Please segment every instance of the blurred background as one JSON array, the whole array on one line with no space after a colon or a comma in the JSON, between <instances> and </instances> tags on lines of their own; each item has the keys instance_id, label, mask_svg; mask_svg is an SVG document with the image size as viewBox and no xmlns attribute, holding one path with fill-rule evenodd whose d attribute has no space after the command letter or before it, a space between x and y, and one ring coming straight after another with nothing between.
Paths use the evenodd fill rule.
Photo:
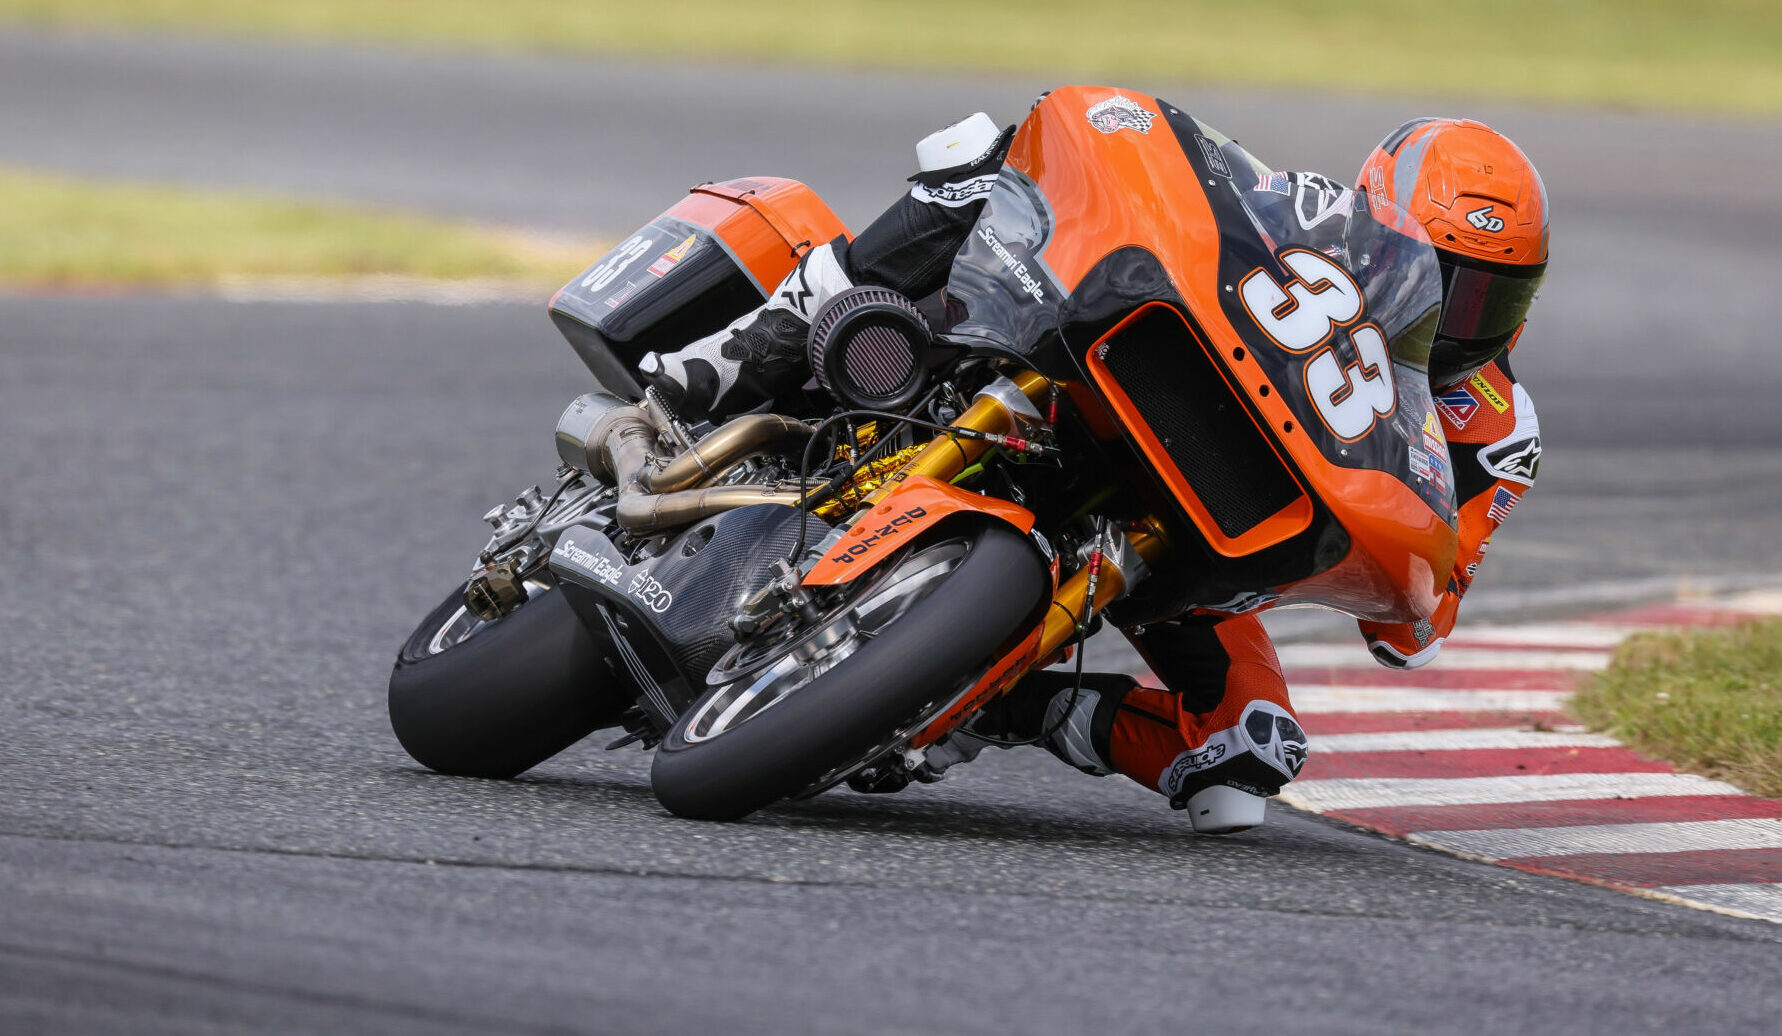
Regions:
<instances>
[{"instance_id":1,"label":"blurred background","mask_svg":"<svg viewBox=\"0 0 1782 1036\"><path fill-rule=\"evenodd\" d=\"M592 381L544 315L552 291L699 181L769 173L806 180L856 229L905 189L916 139L979 109L1013 124L1042 89L1095 81L1169 99L1276 166L1350 178L1379 138L1416 115L1481 118L1517 141L1544 173L1552 205L1551 269L1515 362L1544 426L1542 480L1497 538L1466 608L1475 617L1529 617L1771 582L1782 572L1782 365L1774 342L1782 241L1782 7L1771 0L1502 0L1215 3L1198 0L763 3L575 0L0 0L0 544L9 563L0 620L0 888L0 1008L32 1030L191 1031L283 1019L297 1028L399 1031L638 1029L764 1018L763 1029L908 1031L938 1003L958 1029L1157 1027L1181 1019L1182 946L1229 938L1230 969L1192 973L1207 1019L1300 1025L1288 1004L1244 1014L1233 971L1294 973L1328 1030L1695 1027L1711 1016L1733 1031L1764 1015L1763 946L1638 906L1492 877L1308 821L1207 848L1141 790L1016 757L884 803L838 795L718 831L664 819L647 793L647 757L584 744L516 783L455 781L418 772L389 735L381 695L396 644L467 569L487 507L550 475L555 416ZM1283 638L1350 636L1345 620L1293 612L1270 621ZM1148 953L1112 933L1162 926ZM689 957L708 963L691 987L672 978ZM1075 985L1035 982L1067 960Z\"/></svg>"}]
</instances>

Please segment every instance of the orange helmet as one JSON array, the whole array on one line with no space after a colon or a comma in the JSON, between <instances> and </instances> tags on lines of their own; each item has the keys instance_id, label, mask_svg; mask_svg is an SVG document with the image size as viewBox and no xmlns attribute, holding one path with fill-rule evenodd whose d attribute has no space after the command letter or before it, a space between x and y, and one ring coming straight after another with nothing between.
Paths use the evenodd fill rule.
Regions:
<instances>
[{"instance_id":1,"label":"orange helmet","mask_svg":"<svg viewBox=\"0 0 1782 1036\"><path fill-rule=\"evenodd\" d=\"M1439 388L1452 385L1501 356L1520 331L1544 275L1548 253L1548 203L1541 177L1527 157L1510 140L1483 124L1468 120L1422 118L1405 123L1379 143L1362 167L1358 182L1378 217L1386 220L1393 204L1424 227L1437 250L1444 273L1444 303L1430 358L1430 381Z\"/></svg>"}]
</instances>

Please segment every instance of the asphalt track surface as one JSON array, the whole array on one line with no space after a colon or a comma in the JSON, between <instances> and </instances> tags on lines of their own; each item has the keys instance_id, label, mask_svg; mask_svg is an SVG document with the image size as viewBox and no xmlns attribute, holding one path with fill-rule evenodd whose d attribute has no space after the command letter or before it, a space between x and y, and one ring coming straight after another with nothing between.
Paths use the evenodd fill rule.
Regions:
<instances>
[{"instance_id":1,"label":"asphalt track surface","mask_svg":"<svg viewBox=\"0 0 1782 1036\"><path fill-rule=\"evenodd\" d=\"M1762 1031L1774 1027L1782 930L1471 864L1279 809L1261 831L1199 840L1154 796L1118 778L1088 779L1031 750L991 754L941 784L886 798L837 793L721 827L673 820L653 804L644 754L583 744L514 783L447 779L417 769L388 735L381 694L393 648L463 570L487 505L550 472L549 427L587 378L535 306L290 305L130 298L0 300L0 537L8 567L0 616L0 1023L6 1032L381 1031L1183 1031ZM0 159L365 196L401 153L419 205L523 221L538 192L629 193L622 209L581 211L573 225L622 231L666 204L674 183L732 172L785 171L813 180L856 222L877 204L844 181L854 174L894 188L910 139L956 112L969 86L1001 102L1027 86L437 59L0 36ZM1779 570L1776 369L1767 336L1782 203L1763 197L1776 129L1513 112L1576 222L1540 310L1550 348L1518 364L1540 407L1550 447L1540 489L1517 513L1486 574L1504 588L1536 594L1596 579ZM1301 123L1327 145L1348 110L1373 137L1404 105L1211 96L1207 117L1295 165L1286 127ZM230 134L267 118L257 98L293 74L315 85L278 105L292 129L337 125L340 138L231 171L224 154L279 148ZM616 152L709 161L738 152L735 170L611 173L564 167L574 112ZM162 141L136 164L102 134L55 143L35 113L58 106L69 125L121 106L119 126ZM489 158L530 138L500 116L525 109L558 140L508 154L480 193L433 147ZM46 76L85 50L104 97L67 72L54 99L28 100L9 77L35 53ZM743 121L765 111L775 88L806 112L782 154ZM426 131L383 144L387 106L407 104ZM1616 140L1653 160L1648 181L1610 161ZM451 200L515 190L512 213ZM1642 129L1641 142L1596 133L1600 122Z\"/></svg>"}]
</instances>

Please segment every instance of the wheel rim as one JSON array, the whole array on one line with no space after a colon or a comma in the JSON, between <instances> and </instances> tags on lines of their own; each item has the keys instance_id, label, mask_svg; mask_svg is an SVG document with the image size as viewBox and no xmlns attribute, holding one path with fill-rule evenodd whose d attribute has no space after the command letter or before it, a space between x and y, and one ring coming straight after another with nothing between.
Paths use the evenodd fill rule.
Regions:
<instances>
[{"instance_id":1,"label":"wheel rim","mask_svg":"<svg viewBox=\"0 0 1782 1036\"><path fill-rule=\"evenodd\" d=\"M438 626L423 648L421 657L434 657L463 643L493 623L480 619L462 603ZM551 589L551 584L536 578L527 578L523 584L527 591L529 601L538 594Z\"/></svg>"},{"instance_id":2,"label":"wheel rim","mask_svg":"<svg viewBox=\"0 0 1782 1036\"><path fill-rule=\"evenodd\" d=\"M776 660L754 666L748 675L720 687L700 700L688 718L683 735L686 742L697 743L721 736L793 694L845 660L925 598L934 593L968 553L965 539L943 541L914 552L893 566L887 578L875 581L860 599L805 633L786 642Z\"/></svg>"}]
</instances>

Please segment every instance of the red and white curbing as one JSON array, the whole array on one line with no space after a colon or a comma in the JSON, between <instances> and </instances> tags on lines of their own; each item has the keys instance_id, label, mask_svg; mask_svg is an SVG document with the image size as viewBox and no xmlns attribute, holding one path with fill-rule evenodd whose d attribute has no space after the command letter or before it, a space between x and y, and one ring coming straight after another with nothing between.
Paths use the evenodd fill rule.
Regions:
<instances>
[{"instance_id":1,"label":"red and white curbing","mask_svg":"<svg viewBox=\"0 0 1782 1036\"><path fill-rule=\"evenodd\" d=\"M1614 646L1635 631L1667 626L1726 625L1754 615L1782 613L1782 592L1759 592L1711 602L1654 606L1587 620L1511 626L1461 626L1429 668L1400 673L1375 666L1358 645L1287 645L1279 650L1297 713L1312 740L1310 757L1303 774L1280 793L1282 802L1450 853L1536 873L1568 877L1707 909L1782 923L1782 802L1756 798L1729 784L1679 772L1567 721L1563 705L1581 674L1604 667Z\"/></svg>"}]
</instances>

